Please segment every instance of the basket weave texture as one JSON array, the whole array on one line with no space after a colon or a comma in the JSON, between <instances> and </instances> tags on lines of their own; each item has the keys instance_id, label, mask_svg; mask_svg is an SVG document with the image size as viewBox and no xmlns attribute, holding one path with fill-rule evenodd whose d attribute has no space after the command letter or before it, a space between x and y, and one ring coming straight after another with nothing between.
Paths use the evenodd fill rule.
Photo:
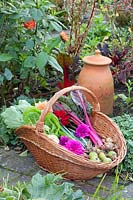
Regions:
<instances>
[{"instance_id":1,"label":"basket weave texture","mask_svg":"<svg viewBox=\"0 0 133 200\"><path fill-rule=\"evenodd\" d=\"M126 154L126 143L124 138L119 128L109 117L104 114L100 112L100 107L97 99L95 95L91 91L86 88L79 86L74 86L65 88L56 93L52 98L48 101L46 109L42 112L38 122L37 121L36 127L30 126L25 125L20 127L16 130L16 133L19 137L24 143L29 151L31 152L37 163L40 167L47 171L55 173L62 173L64 177L69 179L76 180L87 180L92 178L98 175L106 172L119 164L124 158ZM48 138L43 129L45 116L52 107L52 106L58 99L60 97L64 94L73 90L81 90L84 92L89 94L90 98L89 100L93 107L91 115L91 121L93 126L97 132L101 137L111 137L114 143L116 143L118 148L117 153L117 158L109 164L100 162L95 162L81 156L77 155L70 151L66 149L49 138Z\"/></svg>"}]
</instances>

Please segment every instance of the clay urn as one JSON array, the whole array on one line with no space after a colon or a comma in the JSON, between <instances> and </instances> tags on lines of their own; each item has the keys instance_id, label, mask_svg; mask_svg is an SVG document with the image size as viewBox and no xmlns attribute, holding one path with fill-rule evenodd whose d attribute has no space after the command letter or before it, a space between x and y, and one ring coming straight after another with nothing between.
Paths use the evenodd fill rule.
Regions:
<instances>
[{"instance_id":1,"label":"clay urn","mask_svg":"<svg viewBox=\"0 0 133 200\"><path fill-rule=\"evenodd\" d=\"M101 112L103 112L105 114L112 114L113 110L113 106L114 88L114 84L112 74L109 65L110 64L112 60L109 58L101 55L100 51L96 49L95 54L96 55L89 56L85 56L83 59L83 67L78 77L78 85L85 87L92 91L97 97L100 104ZM89 101L89 97L85 92L86 99Z\"/></svg>"}]
</instances>

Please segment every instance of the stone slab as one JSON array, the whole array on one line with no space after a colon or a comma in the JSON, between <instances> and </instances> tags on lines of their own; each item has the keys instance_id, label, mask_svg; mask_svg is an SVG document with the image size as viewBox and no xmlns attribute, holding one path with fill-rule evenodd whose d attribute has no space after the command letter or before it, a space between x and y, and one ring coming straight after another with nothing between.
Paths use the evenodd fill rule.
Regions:
<instances>
[{"instance_id":1,"label":"stone slab","mask_svg":"<svg viewBox=\"0 0 133 200\"><path fill-rule=\"evenodd\" d=\"M21 182L28 182L31 180L32 176L39 172L43 175L45 175L48 173L45 171L43 171L39 168L34 159L30 153L28 153L26 157L21 157L18 153L13 150L5 151L4 148L0 148L0 182L2 183L4 177L5 180L8 176L8 183L11 185L15 185L18 181ZM68 181L74 183L75 187L75 189L81 189L84 193L86 195L86 199L88 199L87 195L88 196L93 196L99 183L100 183L101 179L102 178L97 178L97 177L87 181ZM114 180L114 176L107 175L101 185L101 189L99 191L99 197L106 198L107 197L112 186ZM129 199L133 199L133 184L131 183L124 188L123 188L122 192L122 196Z\"/></svg>"}]
</instances>

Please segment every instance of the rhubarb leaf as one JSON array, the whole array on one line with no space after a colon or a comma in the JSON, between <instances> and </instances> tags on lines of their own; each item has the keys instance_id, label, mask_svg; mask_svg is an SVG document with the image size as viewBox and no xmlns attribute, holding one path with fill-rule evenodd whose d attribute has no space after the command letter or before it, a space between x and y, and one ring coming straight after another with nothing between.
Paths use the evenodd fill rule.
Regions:
<instances>
[{"instance_id":1,"label":"rhubarb leaf","mask_svg":"<svg viewBox=\"0 0 133 200\"><path fill-rule=\"evenodd\" d=\"M83 194L81 190L74 191L72 187L73 187L73 184L71 183L65 182L61 184L59 184L59 181L63 180L62 179L61 175L47 174L47 175L43 177L43 176L39 174L35 174L37 175L34 175L31 182L28 186L27 188L29 193L31 197L31 199L39 200L43 199L43 200L47 199L54 200L83 200Z\"/></svg>"}]
</instances>

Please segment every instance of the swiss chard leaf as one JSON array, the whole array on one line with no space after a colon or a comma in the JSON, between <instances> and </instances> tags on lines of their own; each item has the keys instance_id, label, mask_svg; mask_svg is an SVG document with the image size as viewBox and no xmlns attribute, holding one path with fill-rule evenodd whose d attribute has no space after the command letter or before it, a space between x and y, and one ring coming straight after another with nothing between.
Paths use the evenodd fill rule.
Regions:
<instances>
[{"instance_id":1,"label":"swiss chard leaf","mask_svg":"<svg viewBox=\"0 0 133 200\"><path fill-rule=\"evenodd\" d=\"M84 96L83 95L79 90L73 90L75 91L71 91L70 94L72 98L72 99L76 105L79 105L83 110L84 105L85 106L87 107L87 103Z\"/></svg>"}]
</instances>

